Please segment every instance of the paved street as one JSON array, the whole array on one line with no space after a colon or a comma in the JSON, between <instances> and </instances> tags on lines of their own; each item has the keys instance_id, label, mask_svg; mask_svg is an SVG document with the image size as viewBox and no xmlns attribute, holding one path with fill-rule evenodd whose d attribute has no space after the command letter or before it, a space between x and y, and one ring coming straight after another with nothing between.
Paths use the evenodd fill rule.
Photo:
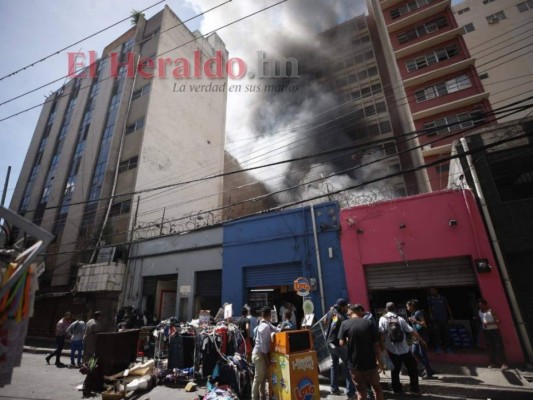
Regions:
<instances>
[{"instance_id":1,"label":"paved street","mask_svg":"<svg viewBox=\"0 0 533 400\"><path fill-rule=\"evenodd\" d=\"M12 384L0 389L0 399L27 400L78 400L83 398L81 391L75 389L83 382L84 378L76 369L58 368L54 365L47 365L42 354L23 353L22 366L14 369ZM422 384L425 399L434 400L467 400L471 399L512 400L524 400L532 398L533 391L502 392L502 388L496 386L489 391L485 390L477 392L471 388L465 388L463 393L459 387L454 387L452 382L444 378L440 386L429 386ZM158 386L149 392L138 395L130 394L129 398L140 400L176 399L183 400L192 400L205 393L205 388L201 388L195 393L188 393L180 388L173 388ZM323 380L321 386L321 399L344 400L345 396L334 396L328 395L328 388L327 381ZM408 396L396 396L386 391L385 399L409 399ZM94 399L101 399L99 395ZM64 358L65 363L68 358Z\"/></svg>"}]
</instances>

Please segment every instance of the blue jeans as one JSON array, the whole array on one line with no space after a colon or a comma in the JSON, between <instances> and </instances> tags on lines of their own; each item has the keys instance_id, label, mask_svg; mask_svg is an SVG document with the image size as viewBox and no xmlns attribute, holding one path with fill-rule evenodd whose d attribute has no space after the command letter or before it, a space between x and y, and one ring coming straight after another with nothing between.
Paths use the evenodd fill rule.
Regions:
<instances>
[{"instance_id":1,"label":"blue jeans","mask_svg":"<svg viewBox=\"0 0 533 400\"><path fill-rule=\"evenodd\" d=\"M427 376L431 376L434 372L431 367L427 354L426 349L419 343L413 343L412 346L412 352L416 359L417 358L421 362L425 369Z\"/></svg>"},{"instance_id":2,"label":"blue jeans","mask_svg":"<svg viewBox=\"0 0 533 400\"><path fill-rule=\"evenodd\" d=\"M75 361L75 354L77 351L77 364L81 364L83 348L83 342L84 341L80 340L73 341L75 340L71 341L71 351L70 356L71 360L71 364L75 364L74 359Z\"/></svg>"},{"instance_id":3,"label":"blue jeans","mask_svg":"<svg viewBox=\"0 0 533 400\"><path fill-rule=\"evenodd\" d=\"M328 348L331 355L332 360L332 364L330 372L330 385L332 391L339 389L337 382L339 373L339 360L343 360L343 367L346 378L346 387L347 391L346 395L350 397L355 396L355 385L351 377L350 371L347 366L347 349L345 346L341 347L338 346L333 349L330 345Z\"/></svg>"}]
</instances>

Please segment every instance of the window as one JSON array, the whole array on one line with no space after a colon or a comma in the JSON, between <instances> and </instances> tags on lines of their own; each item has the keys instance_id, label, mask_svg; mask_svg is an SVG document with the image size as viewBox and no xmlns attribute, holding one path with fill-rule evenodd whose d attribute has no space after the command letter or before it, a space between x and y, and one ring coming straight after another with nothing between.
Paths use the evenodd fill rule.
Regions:
<instances>
[{"instance_id":1,"label":"window","mask_svg":"<svg viewBox=\"0 0 533 400\"><path fill-rule=\"evenodd\" d=\"M127 160L121 162L119 166L119 173L120 173L136 168L138 164L138 155Z\"/></svg>"},{"instance_id":2,"label":"window","mask_svg":"<svg viewBox=\"0 0 533 400\"><path fill-rule=\"evenodd\" d=\"M489 77L488 73L482 73L484 74L480 74L479 77L481 80L487 79Z\"/></svg>"},{"instance_id":3,"label":"window","mask_svg":"<svg viewBox=\"0 0 533 400\"><path fill-rule=\"evenodd\" d=\"M126 132L124 133L128 134L134 132L139 129L141 129L144 125L144 118L141 118L135 122L126 126Z\"/></svg>"},{"instance_id":4,"label":"window","mask_svg":"<svg viewBox=\"0 0 533 400\"><path fill-rule=\"evenodd\" d=\"M116 216L130 212L131 208L131 200L127 200L122 202L116 203L112 205L110 211L110 215L111 217Z\"/></svg>"},{"instance_id":5,"label":"window","mask_svg":"<svg viewBox=\"0 0 533 400\"><path fill-rule=\"evenodd\" d=\"M493 2L496 0L483 0L483 4L488 4Z\"/></svg>"},{"instance_id":6,"label":"window","mask_svg":"<svg viewBox=\"0 0 533 400\"><path fill-rule=\"evenodd\" d=\"M525 12L533 9L533 0L527 0L527 1L520 3L517 4L517 9L518 7L519 12Z\"/></svg>"},{"instance_id":7,"label":"window","mask_svg":"<svg viewBox=\"0 0 533 400\"><path fill-rule=\"evenodd\" d=\"M449 163L445 164L439 165L435 167L435 172L436 170L437 174L440 174L448 172L450 167Z\"/></svg>"},{"instance_id":8,"label":"window","mask_svg":"<svg viewBox=\"0 0 533 400\"><path fill-rule=\"evenodd\" d=\"M397 37L399 43L404 43L437 31L442 28L448 26L448 22L444 15L434 20L429 21L424 24L419 26L412 30L400 33Z\"/></svg>"},{"instance_id":9,"label":"window","mask_svg":"<svg viewBox=\"0 0 533 400\"><path fill-rule=\"evenodd\" d=\"M437 134L453 132L459 130L483 124L485 120L484 115L484 111L481 107L470 112L466 112L454 115L447 116L424 124L424 128L428 136L432 136Z\"/></svg>"},{"instance_id":10,"label":"window","mask_svg":"<svg viewBox=\"0 0 533 400\"><path fill-rule=\"evenodd\" d=\"M500 11L496 13L488 16L486 18L489 24L494 24L504 19L506 19L505 13L502 11Z\"/></svg>"},{"instance_id":11,"label":"window","mask_svg":"<svg viewBox=\"0 0 533 400\"><path fill-rule=\"evenodd\" d=\"M406 62L407 71L412 72L426 67L434 64L438 62L444 61L459 54L456 44L453 44L445 48L439 49L435 51L415 58Z\"/></svg>"},{"instance_id":12,"label":"window","mask_svg":"<svg viewBox=\"0 0 533 400\"><path fill-rule=\"evenodd\" d=\"M469 23L465 25L464 25L462 29L463 29L463 34L466 34L475 30L474 24L473 23Z\"/></svg>"},{"instance_id":13,"label":"window","mask_svg":"<svg viewBox=\"0 0 533 400\"><path fill-rule=\"evenodd\" d=\"M470 9L471 8L468 7L464 8L460 10L458 10L458 14L461 15L465 13L470 11Z\"/></svg>"},{"instance_id":14,"label":"window","mask_svg":"<svg viewBox=\"0 0 533 400\"><path fill-rule=\"evenodd\" d=\"M409 13L434 1L435 0L414 0L412 1L407 2L409 3L404 4L396 9L391 10L390 14L393 20L394 19L401 17L399 16L405 15Z\"/></svg>"}]
</instances>

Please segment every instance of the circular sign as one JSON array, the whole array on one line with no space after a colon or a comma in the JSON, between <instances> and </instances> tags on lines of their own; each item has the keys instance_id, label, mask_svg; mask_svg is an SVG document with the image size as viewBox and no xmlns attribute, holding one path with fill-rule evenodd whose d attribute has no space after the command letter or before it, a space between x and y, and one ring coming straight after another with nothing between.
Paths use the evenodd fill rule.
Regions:
<instances>
[{"instance_id":1,"label":"circular sign","mask_svg":"<svg viewBox=\"0 0 533 400\"><path fill-rule=\"evenodd\" d=\"M308 299L307 299L303 301L303 308L302 306L305 315L313 314L314 310L314 305L312 301Z\"/></svg>"},{"instance_id":2,"label":"circular sign","mask_svg":"<svg viewBox=\"0 0 533 400\"><path fill-rule=\"evenodd\" d=\"M311 289L310 284L307 278L303 277L298 277L294 282L294 289L297 293L297 295L304 297L304 296L308 296Z\"/></svg>"}]
</instances>

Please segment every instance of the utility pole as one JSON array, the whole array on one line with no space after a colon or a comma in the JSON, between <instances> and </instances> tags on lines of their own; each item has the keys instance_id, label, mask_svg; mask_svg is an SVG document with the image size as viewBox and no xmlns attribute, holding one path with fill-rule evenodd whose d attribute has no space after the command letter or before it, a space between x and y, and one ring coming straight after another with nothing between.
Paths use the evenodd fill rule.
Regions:
<instances>
[{"instance_id":1,"label":"utility pole","mask_svg":"<svg viewBox=\"0 0 533 400\"><path fill-rule=\"evenodd\" d=\"M1 199L0 206L4 206L5 200L7 193L9 180L10 178L11 166L8 166L8 168L6 176L3 190Z\"/></svg>"}]
</instances>

